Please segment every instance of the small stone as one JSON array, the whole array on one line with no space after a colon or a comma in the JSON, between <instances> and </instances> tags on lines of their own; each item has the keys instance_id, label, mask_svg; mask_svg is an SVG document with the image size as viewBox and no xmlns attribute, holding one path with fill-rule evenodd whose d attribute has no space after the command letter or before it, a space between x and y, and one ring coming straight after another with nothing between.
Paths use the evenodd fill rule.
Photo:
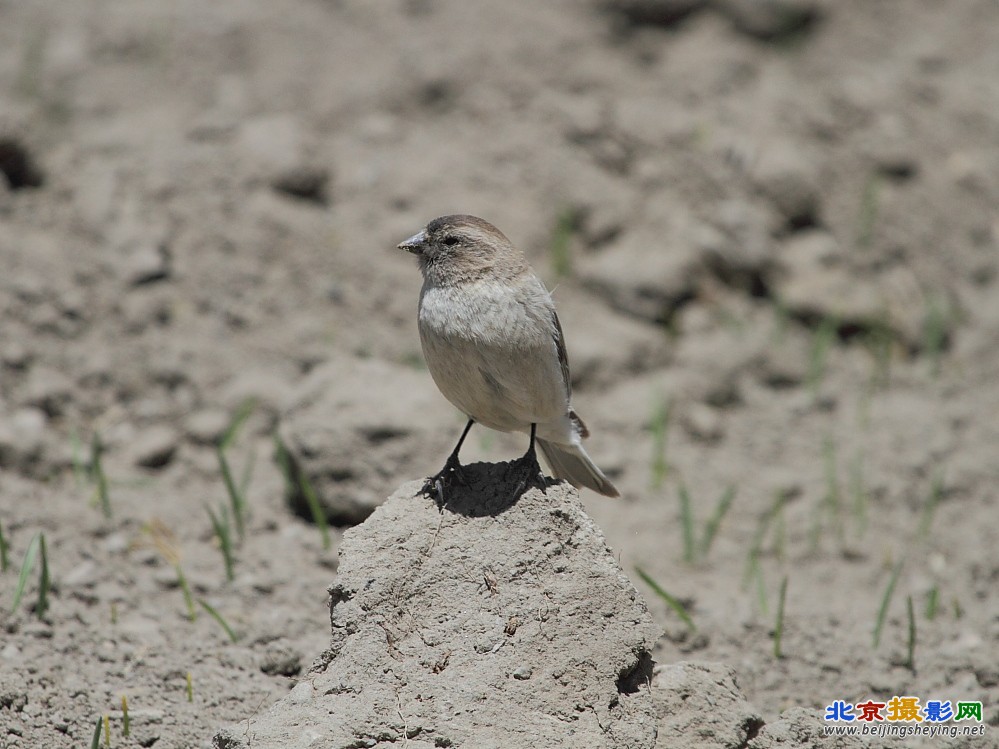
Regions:
<instances>
[{"instance_id":1,"label":"small stone","mask_svg":"<svg viewBox=\"0 0 999 749\"><path fill-rule=\"evenodd\" d=\"M272 178L271 185L277 191L295 198L322 205L327 205L329 201L329 184L330 178L329 171L322 167L307 165L300 165L279 173Z\"/></svg>"},{"instance_id":2,"label":"small stone","mask_svg":"<svg viewBox=\"0 0 999 749\"><path fill-rule=\"evenodd\" d=\"M820 216L820 188L821 182L814 163L803 151L789 146L771 146L761 152L754 174L754 180L759 188L769 199L788 225L794 227L811 226L817 224Z\"/></svg>"},{"instance_id":3,"label":"small stone","mask_svg":"<svg viewBox=\"0 0 999 749\"><path fill-rule=\"evenodd\" d=\"M170 254L167 244L142 241L129 251L124 264L124 276L127 283L133 286L138 286L166 279L170 276Z\"/></svg>"},{"instance_id":4,"label":"small stone","mask_svg":"<svg viewBox=\"0 0 999 749\"><path fill-rule=\"evenodd\" d=\"M72 396L73 384L69 377L58 370L40 366L32 369L29 374L27 386L22 401L25 405L34 406L42 410L49 417L62 415Z\"/></svg>"},{"instance_id":5,"label":"small stone","mask_svg":"<svg viewBox=\"0 0 999 749\"><path fill-rule=\"evenodd\" d=\"M0 364L10 369L21 370L25 369L33 357L33 353L22 342L13 340L5 343L0 351Z\"/></svg>"},{"instance_id":6,"label":"small stone","mask_svg":"<svg viewBox=\"0 0 999 749\"><path fill-rule=\"evenodd\" d=\"M512 673L514 679L521 680L527 680L531 678L533 671L530 667L526 666L521 666Z\"/></svg>"},{"instance_id":7,"label":"small stone","mask_svg":"<svg viewBox=\"0 0 999 749\"><path fill-rule=\"evenodd\" d=\"M735 28L741 33L762 41L777 42L795 37L811 29L820 18L820 11L813 0L717 0L716 6L732 23Z\"/></svg>"},{"instance_id":8,"label":"small stone","mask_svg":"<svg viewBox=\"0 0 999 749\"><path fill-rule=\"evenodd\" d=\"M723 434L721 417L717 410L707 405L700 403L693 403L687 410L683 418L684 425L690 435L696 439L706 442L717 442Z\"/></svg>"},{"instance_id":9,"label":"small stone","mask_svg":"<svg viewBox=\"0 0 999 749\"><path fill-rule=\"evenodd\" d=\"M283 676L290 677L298 675L302 669L302 658L300 654L285 646L278 644L273 644L266 649L260 664L260 669L263 673L273 676Z\"/></svg>"},{"instance_id":10,"label":"small stone","mask_svg":"<svg viewBox=\"0 0 999 749\"><path fill-rule=\"evenodd\" d=\"M198 444L211 445L218 444L229 424L231 418L226 412L219 409L203 409L190 414L184 422L184 429L187 437Z\"/></svg>"},{"instance_id":11,"label":"small stone","mask_svg":"<svg viewBox=\"0 0 999 749\"><path fill-rule=\"evenodd\" d=\"M70 587L77 588L85 588L94 586L98 579L98 571L96 566L91 560L86 560L77 564L67 573L62 578L63 583Z\"/></svg>"},{"instance_id":12,"label":"small stone","mask_svg":"<svg viewBox=\"0 0 999 749\"><path fill-rule=\"evenodd\" d=\"M172 460L178 446L178 436L175 430L166 426L158 425L142 431L137 436L129 449L131 461L134 465L147 468L161 468L165 466Z\"/></svg>"},{"instance_id":13,"label":"small stone","mask_svg":"<svg viewBox=\"0 0 999 749\"><path fill-rule=\"evenodd\" d=\"M607 10L620 16L630 25L639 26L671 27L707 4L706 0L609 0L603 5Z\"/></svg>"},{"instance_id":14,"label":"small stone","mask_svg":"<svg viewBox=\"0 0 999 749\"><path fill-rule=\"evenodd\" d=\"M0 420L0 466L9 466L25 471L40 459L44 444L43 440L46 421L45 414L38 408L21 408L8 417Z\"/></svg>"}]
</instances>

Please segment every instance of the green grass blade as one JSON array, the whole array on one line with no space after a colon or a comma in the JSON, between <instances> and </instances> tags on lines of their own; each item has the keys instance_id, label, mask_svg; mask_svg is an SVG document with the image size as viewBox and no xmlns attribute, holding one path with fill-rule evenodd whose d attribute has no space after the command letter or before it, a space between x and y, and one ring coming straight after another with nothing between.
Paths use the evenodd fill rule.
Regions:
<instances>
[{"instance_id":1,"label":"green grass blade","mask_svg":"<svg viewBox=\"0 0 999 749\"><path fill-rule=\"evenodd\" d=\"M219 541L221 552L223 556L227 580L231 582L234 578L234 563L232 553L232 544L229 523L228 509L223 505L221 509L221 515L217 515L210 507L206 505L206 509L210 516L214 532Z\"/></svg>"},{"instance_id":2,"label":"green grass blade","mask_svg":"<svg viewBox=\"0 0 999 749\"><path fill-rule=\"evenodd\" d=\"M872 173L865 183L861 198L857 221L857 232L856 243L859 248L865 249L870 247L879 210L881 186L881 177L876 173Z\"/></svg>"},{"instance_id":3,"label":"green grass blade","mask_svg":"<svg viewBox=\"0 0 999 749\"><path fill-rule=\"evenodd\" d=\"M730 486L722 494L717 504L714 512L706 524L701 544L700 553L702 558L706 558L708 555L719 530L720 526L732 503L735 497L736 491L735 486Z\"/></svg>"},{"instance_id":4,"label":"green grass blade","mask_svg":"<svg viewBox=\"0 0 999 749\"><path fill-rule=\"evenodd\" d=\"M742 582L744 589L752 579L755 565L757 566L764 542L774 519L781 515L788 493L784 490L776 490L772 505L760 519L749 550Z\"/></svg>"},{"instance_id":5,"label":"green grass blade","mask_svg":"<svg viewBox=\"0 0 999 749\"><path fill-rule=\"evenodd\" d=\"M558 216L553 232L549 250L552 266L552 270L556 279L561 279L570 275L572 271L571 240L577 224L577 218L576 211L571 208L566 208Z\"/></svg>"},{"instance_id":6,"label":"green grass blade","mask_svg":"<svg viewBox=\"0 0 999 749\"><path fill-rule=\"evenodd\" d=\"M788 580L786 574L782 579L779 591L776 619L774 634L774 654L775 658L779 659L783 658L782 647L782 643L784 627L785 607Z\"/></svg>"},{"instance_id":7,"label":"green grass blade","mask_svg":"<svg viewBox=\"0 0 999 749\"><path fill-rule=\"evenodd\" d=\"M87 485L88 479L88 468L84 456L84 446L77 431L73 429L70 434L71 454L71 461L74 478L77 488L81 488Z\"/></svg>"},{"instance_id":8,"label":"green grass blade","mask_svg":"<svg viewBox=\"0 0 999 749\"><path fill-rule=\"evenodd\" d=\"M254 450L249 453L242 475L240 479L239 486L241 496L245 498L250 484L255 467L257 452Z\"/></svg>"},{"instance_id":9,"label":"green grass blade","mask_svg":"<svg viewBox=\"0 0 999 749\"><path fill-rule=\"evenodd\" d=\"M179 562L174 565L179 585L182 591L188 615L188 619L192 622L196 620L197 612L192 594L188 583Z\"/></svg>"},{"instance_id":10,"label":"green grass blade","mask_svg":"<svg viewBox=\"0 0 999 749\"><path fill-rule=\"evenodd\" d=\"M101 716L99 716L96 723L91 743L91 749L99 749L100 746L101 730L103 726L103 720Z\"/></svg>"},{"instance_id":11,"label":"green grass blade","mask_svg":"<svg viewBox=\"0 0 999 749\"><path fill-rule=\"evenodd\" d=\"M37 533L30 541L23 560L17 585L15 589L11 610L12 614L16 612L24 592L28 578L34 566L39 549L41 540L41 533Z\"/></svg>"},{"instance_id":12,"label":"green grass blade","mask_svg":"<svg viewBox=\"0 0 999 749\"><path fill-rule=\"evenodd\" d=\"M9 567L9 547L3 532L2 523L0 523L0 573L6 572Z\"/></svg>"},{"instance_id":13,"label":"green grass blade","mask_svg":"<svg viewBox=\"0 0 999 749\"><path fill-rule=\"evenodd\" d=\"M217 458L219 463L224 484L228 495L237 533L241 541L245 539L245 516L246 504L243 495L234 482L230 468L221 444L217 449Z\"/></svg>"},{"instance_id":14,"label":"green grass blade","mask_svg":"<svg viewBox=\"0 0 999 749\"><path fill-rule=\"evenodd\" d=\"M876 648L879 646L884 625L891 600L893 594L902 568L902 563L898 562L893 568L887 585L882 598L873 633L873 647Z\"/></svg>"},{"instance_id":15,"label":"green grass blade","mask_svg":"<svg viewBox=\"0 0 999 749\"><path fill-rule=\"evenodd\" d=\"M696 626L686 609L680 601L666 591L642 569L636 566L635 571L646 584L668 605L687 626L691 632L696 632Z\"/></svg>"},{"instance_id":16,"label":"green grass blade","mask_svg":"<svg viewBox=\"0 0 999 749\"><path fill-rule=\"evenodd\" d=\"M109 495L108 481L102 465L101 456L103 449L99 435L95 433L92 440L91 447L91 473L96 484L96 491L103 514L109 520L112 516L112 510Z\"/></svg>"},{"instance_id":17,"label":"green grass blade","mask_svg":"<svg viewBox=\"0 0 999 749\"><path fill-rule=\"evenodd\" d=\"M917 533L918 539L924 539L928 536L933 523L937 507L944 493L943 471L937 471L933 479L930 495L927 500L922 513Z\"/></svg>"},{"instance_id":18,"label":"green grass blade","mask_svg":"<svg viewBox=\"0 0 999 749\"><path fill-rule=\"evenodd\" d=\"M47 557L46 543L44 534L41 533L39 547L40 551L41 565L39 581L39 591L35 609L36 614L39 618L43 618L49 607L48 598L51 582Z\"/></svg>"},{"instance_id":19,"label":"green grass blade","mask_svg":"<svg viewBox=\"0 0 999 749\"><path fill-rule=\"evenodd\" d=\"M189 670L186 674L186 679L185 690L188 703L193 703L193 685L192 676Z\"/></svg>"},{"instance_id":20,"label":"green grass blade","mask_svg":"<svg viewBox=\"0 0 999 749\"><path fill-rule=\"evenodd\" d=\"M678 489L678 493L680 504L680 514L681 526L683 537L683 559L688 564L695 564L697 556L697 551L695 539L694 523L692 511L692 502L689 493L684 485L681 484Z\"/></svg>"},{"instance_id":21,"label":"green grass blade","mask_svg":"<svg viewBox=\"0 0 999 749\"><path fill-rule=\"evenodd\" d=\"M122 695L121 702L123 717L123 723L122 732L124 737L128 738L130 734L130 721L128 709L127 695Z\"/></svg>"},{"instance_id":22,"label":"green grass blade","mask_svg":"<svg viewBox=\"0 0 999 749\"><path fill-rule=\"evenodd\" d=\"M939 609L939 590L937 586L935 586L928 592L925 614L926 618L931 621L936 617Z\"/></svg>"},{"instance_id":23,"label":"green grass blade","mask_svg":"<svg viewBox=\"0 0 999 749\"><path fill-rule=\"evenodd\" d=\"M223 629L231 641L231 642L236 643L239 639L235 632L217 610L215 609L203 599L198 599L198 602L205 610Z\"/></svg>"},{"instance_id":24,"label":"green grass blade","mask_svg":"<svg viewBox=\"0 0 999 749\"><path fill-rule=\"evenodd\" d=\"M328 522L314 489L304 472L293 467L291 456L279 435L275 432L274 437L276 459L290 491L298 490L304 498L321 536L323 549L328 550L331 546L331 540L328 527Z\"/></svg>"},{"instance_id":25,"label":"green grass blade","mask_svg":"<svg viewBox=\"0 0 999 749\"><path fill-rule=\"evenodd\" d=\"M820 386L825 376L828 353L836 338L838 326L838 322L833 317L826 317L819 325L814 333L810 353L809 366L806 378L806 384L813 397L817 397Z\"/></svg>"},{"instance_id":26,"label":"green grass blade","mask_svg":"<svg viewBox=\"0 0 999 749\"><path fill-rule=\"evenodd\" d=\"M910 594L907 598L908 634L907 651L907 658L906 665L911 672L915 673L914 653L916 645L916 625L914 613L912 596Z\"/></svg>"},{"instance_id":27,"label":"green grass blade","mask_svg":"<svg viewBox=\"0 0 999 749\"><path fill-rule=\"evenodd\" d=\"M652 421L653 452L651 467L651 480L652 488L657 490L662 487L669 472L669 464L667 458L667 444L672 408L672 399L667 399L660 402L657 408Z\"/></svg>"},{"instance_id":28,"label":"green grass blade","mask_svg":"<svg viewBox=\"0 0 999 749\"><path fill-rule=\"evenodd\" d=\"M252 414L256 407L257 403L256 399L251 397L245 400L241 403L229 424L223 433L219 441L218 448L224 450L234 443L240 430L246 421Z\"/></svg>"}]
</instances>

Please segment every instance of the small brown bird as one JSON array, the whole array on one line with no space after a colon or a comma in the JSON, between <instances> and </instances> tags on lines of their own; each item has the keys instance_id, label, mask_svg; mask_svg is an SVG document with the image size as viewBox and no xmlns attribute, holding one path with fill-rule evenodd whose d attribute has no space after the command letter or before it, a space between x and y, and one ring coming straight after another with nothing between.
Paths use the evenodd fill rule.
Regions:
<instances>
[{"instance_id":1,"label":"small brown bird","mask_svg":"<svg viewBox=\"0 0 999 749\"><path fill-rule=\"evenodd\" d=\"M572 408L570 378L563 332L550 294L522 254L496 227L475 216L455 215L436 218L418 233L397 246L417 255L424 281L420 296L418 321L423 353L432 376L443 395L470 419L443 469L428 481L427 490L447 484L460 469L458 451L474 422L498 431L530 433L530 446L518 463L535 478L540 472L535 451L536 442L555 475L577 487L586 487L612 498L620 493L588 456L580 441L589 435L586 426Z\"/></svg>"}]
</instances>

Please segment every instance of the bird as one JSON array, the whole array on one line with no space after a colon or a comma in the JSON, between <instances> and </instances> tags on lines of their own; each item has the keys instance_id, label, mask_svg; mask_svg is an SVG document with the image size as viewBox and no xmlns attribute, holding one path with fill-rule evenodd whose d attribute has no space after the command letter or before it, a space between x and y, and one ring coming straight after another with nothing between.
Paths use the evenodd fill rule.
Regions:
<instances>
[{"instance_id":1,"label":"bird","mask_svg":"<svg viewBox=\"0 0 999 749\"><path fill-rule=\"evenodd\" d=\"M423 229L397 246L415 255L423 277L418 308L418 328L425 361L432 377L442 394L469 419L442 470L427 480L425 492L435 491L443 504L443 489L455 478L461 480L459 450L474 423L502 432L521 432L531 436L527 451L515 464L534 479L541 474L535 447L539 448L554 476L580 488L586 487L608 497L620 497L616 487L588 456L581 442L590 433L572 405L570 374L563 331L550 293L532 269L525 256L495 225L472 215L446 215L430 221Z\"/></svg>"}]
</instances>

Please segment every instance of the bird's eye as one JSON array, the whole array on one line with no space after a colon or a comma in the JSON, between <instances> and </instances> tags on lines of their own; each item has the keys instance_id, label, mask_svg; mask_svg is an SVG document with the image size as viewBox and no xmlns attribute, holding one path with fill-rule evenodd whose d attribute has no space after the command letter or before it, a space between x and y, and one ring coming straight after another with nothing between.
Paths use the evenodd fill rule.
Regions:
<instances>
[{"instance_id":1,"label":"bird's eye","mask_svg":"<svg viewBox=\"0 0 999 749\"><path fill-rule=\"evenodd\" d=\"M443 238L442 241L443 244L449 246L453 246L459 243L459 238L453 235L448 235Z\"/></svg>"}]
</instances>

